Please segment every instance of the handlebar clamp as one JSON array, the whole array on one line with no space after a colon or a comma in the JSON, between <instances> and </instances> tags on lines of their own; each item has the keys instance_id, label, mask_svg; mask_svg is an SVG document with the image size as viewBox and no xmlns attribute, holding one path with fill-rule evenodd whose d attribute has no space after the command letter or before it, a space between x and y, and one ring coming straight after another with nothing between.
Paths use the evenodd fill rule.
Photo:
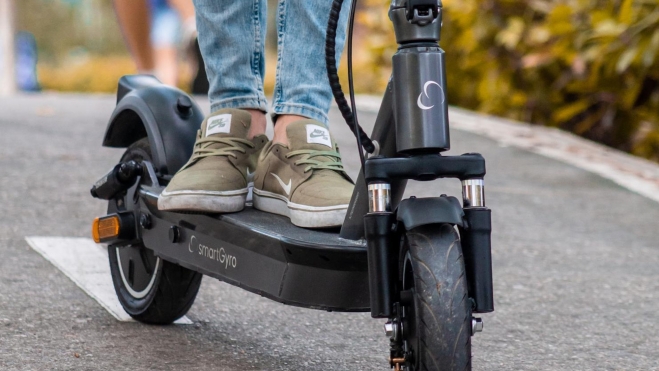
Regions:
<instances>
[{"instance_id":1,"label":"handlebar clamp","mask_svg":"<svg viewBox=\"0 0 659 371\"><path fill-rule=\"evenodd\" d=\"M406 16L408 21L431 21L437 18L439 14L439 7L441 7L441 0L407 0L406 5Z\"/></svg>"}]
</instances>

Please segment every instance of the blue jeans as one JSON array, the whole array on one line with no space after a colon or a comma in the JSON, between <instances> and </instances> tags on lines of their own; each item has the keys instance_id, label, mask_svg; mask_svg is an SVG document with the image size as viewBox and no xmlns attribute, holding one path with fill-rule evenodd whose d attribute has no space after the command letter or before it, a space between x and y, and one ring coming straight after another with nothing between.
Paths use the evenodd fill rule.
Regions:
<instances>
[{"instance_id":1,"label":"blue jeans","mask_svg":"<svg viewBox=\"0 0 659 371\"><path fill-rule=\"evenodd\" d=\"M205 62L210 85L209 96L212 111L227 108L256 109L268 112L267 102L263 90L265 67L266 0L194 0L200 48ZM332 0L279 0L277 20L278 44L278 59L272 111L273 117L284 114L293 114L307 117L328 124L327 116L332 98L326 71L325 54L325 36ZM345 34L351 0L346 0L343 5L336 39L337 61L345 43Z\"/></svg>"}]
</instances>

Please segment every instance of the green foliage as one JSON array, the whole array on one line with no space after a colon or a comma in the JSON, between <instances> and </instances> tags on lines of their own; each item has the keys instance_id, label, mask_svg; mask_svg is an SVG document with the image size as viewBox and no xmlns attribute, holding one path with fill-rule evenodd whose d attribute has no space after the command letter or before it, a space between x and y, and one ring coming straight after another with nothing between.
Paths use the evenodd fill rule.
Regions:
<instances>
[{"instance_id":1,"label":"green foliage","mask_svg":"<svg viewBox=\"0 0 659 371\"><path fill-rule=\"evenodd\" d=\"M444 26L441 44L447 54L449 100L452 104L488 113L543 125L560 127L596 141L659 161L659 3L655 0L444 0ZM377 69L386 70L387 58L395 48L390 24L374 26L366 22L374 31L365 43L371 61L380 63ZM386 14L386 0L371 0L363 13ZM387 40L386 47L381 46L383 38ZM367 20L374 15L364 15Z\"/></svg>"}]
</instances>

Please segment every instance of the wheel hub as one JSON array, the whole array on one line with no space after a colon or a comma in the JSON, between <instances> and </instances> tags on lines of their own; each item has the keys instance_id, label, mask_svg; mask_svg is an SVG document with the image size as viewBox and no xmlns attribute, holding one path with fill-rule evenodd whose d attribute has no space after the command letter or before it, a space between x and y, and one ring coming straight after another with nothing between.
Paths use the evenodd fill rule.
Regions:
<instances>
[{"instance_id":1,"label":"wheel hub","mask_svg":"<svg viewBox=\"0 0 659 371\"><path fill-rule=\"evenodd\" d=\"M130 295L137 299L144 298L149 292L155 283L156 276L161 260L157 257L149 250L142 248L132 247L116 248L116 252L120 275L123 282Z\"/></svg>"}]
</instances>

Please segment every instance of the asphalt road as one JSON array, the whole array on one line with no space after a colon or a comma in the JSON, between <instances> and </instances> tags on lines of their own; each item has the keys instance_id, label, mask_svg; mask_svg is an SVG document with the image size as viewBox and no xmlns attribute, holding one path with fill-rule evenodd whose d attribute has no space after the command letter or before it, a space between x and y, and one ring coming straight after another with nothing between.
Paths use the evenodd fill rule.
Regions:
<instances>
[{"instance_id":1,"label":"asphalt road","mask_svg":"<svg viewBox=\"0 0 659 371\"><path fill-rule=\"evenodd\" d=\"M287 307L206 277L189 315L194 325L158 327L117 321L46 260L28 247L24 236L89 236L91 220L104 212L104 204L89 197L89 186L118 160L122 151L100 147L106 122L114 106L114 97L79 95L35 95L0 99L0 370L387 370L387 343L382 330L382 321L372 320L368 314L341 314ZM601 178L574 167L463 132L452 131L452 153L481 152L488 161L487 200L493 211L493 247L496 313L484 316L485 331L473 339L474 370L659 370L659 205ZM334 110L332 129L352 174L358 171L353 139ZM457 180L410 185L410 195L460 194ZM369 127L375 116L363 113L361 120Z\"/></svg>"}]
</instances>

